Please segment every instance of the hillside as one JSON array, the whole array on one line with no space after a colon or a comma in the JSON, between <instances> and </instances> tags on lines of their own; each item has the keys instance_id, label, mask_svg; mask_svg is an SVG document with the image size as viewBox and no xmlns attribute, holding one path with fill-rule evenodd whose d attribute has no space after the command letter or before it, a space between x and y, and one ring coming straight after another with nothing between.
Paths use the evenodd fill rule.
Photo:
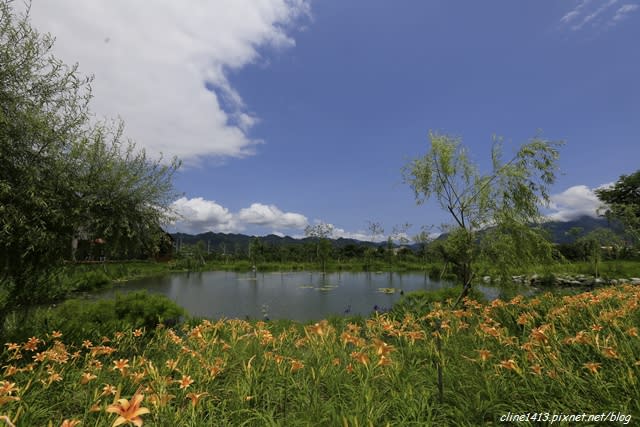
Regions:
<instances>
[{"instance_id":1,"label":"hillside","mask_svg":"<svg viewBox=\"0 0 640 427\"><path fill-rule=\"evenodd\" d=\"M582 236L598 228L609 228L618 234L623 235L623 229L619 222L610 222L605 218L596 218L585 216L570 221L552 221L545 223L544 227L550 234L551 240L555 243L571 243L577 238L569 234L570 230L576 228L582 229ZM230 252L237 248L242 249L248 248L250 242L255 236L241 234L208 232L195 235L177 232L171 235L178 244L187 244L191 245L201 241L212 250L225 250ZM264 236L259 236L260 242L273 246L280 246L301 245L312 242L312 238L305 238L299 239L288 236L279 236L271 234ZM376 243L344 238L331 239L335 247L343 247L350 244L361 245L379 245L386 244L386 242Z\"/></svg>"}]
</instances>

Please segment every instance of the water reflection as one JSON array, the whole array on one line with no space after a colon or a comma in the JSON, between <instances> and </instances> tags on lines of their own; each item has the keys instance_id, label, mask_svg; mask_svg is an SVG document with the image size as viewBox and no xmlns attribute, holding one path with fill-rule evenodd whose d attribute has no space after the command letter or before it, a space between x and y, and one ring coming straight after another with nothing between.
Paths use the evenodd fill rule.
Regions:
<instances>
[{"instance_id":1,"label":"water reflection","mask_svg":"<svg viewBox=\"0 0 640 427\"><path fill-rule=\"evenodd\" d=\"M125 292L145 289L152 293L164 294L186 309L191 315L213 318L237 318L270 319L317 320L331 315L358 314L366 316L372 313L374 307L389 308L400 299L402 293L417 290L435 290L450 286L448 282L432 279L424 273L331 273L295 272L273 273L251 272L247 273L225 272L199 272L195 273L176 273L162 277L147 278L129 282L118 288L100 293L97 297L111 297L116 291ZM498 298L499 290L481 285L479 289L489 298Z\"/></svg>"}]
</instances>

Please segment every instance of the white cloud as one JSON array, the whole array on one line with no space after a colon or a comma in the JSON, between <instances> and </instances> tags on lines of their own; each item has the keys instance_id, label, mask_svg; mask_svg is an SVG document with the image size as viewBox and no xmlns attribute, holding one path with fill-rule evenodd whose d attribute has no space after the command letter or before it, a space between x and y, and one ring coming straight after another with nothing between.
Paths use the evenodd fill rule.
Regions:
<instances>
[{"instance_id":1,"label":"white cloud","mask_svg":"<svg viewBox=\"0 0 640 427\"><path fill-rule=\"evenodd\" d=\"M585 6L586 6L592 1L590 0L584 0L580 2L576 8L566 14L561 18L561 22L563 23L567 23L572 21L580 15Z\"/></svg>"},{"instance_id":2,"label":"white cloud","mask_svg":"<svg viewBox=\"0 0 640 427\"><path fill-rule=\"evenodd\" d=\"M173 202L172 207L179 217L173 225L176 230L194 233L199 233L208 231L223 232L241 232L249 226L258 226L271 228L296 229L303 229L307 224L306 216L296 213L284 212L274 205L264 205L256 202L248 208L243 208L237 213L233 213L214 201L206 200L200 197L190 199L183 197Z\"/></svg>"},{"instance_id":3,"label":"white cloud","mask_svg":"<svg viewBox=\"0 0 640 427\"><path fill-rule=\"evenodd\" d=\"M220 205L214 201L206 200L200 197L189 199L183 197L173 202L172 207L179 217L175 225L179 231L200 232L211 230L226 232L234 231L239 228L233 216L228 209Z\"/></svg>"},{"instance_id":4,"label":"white cloud","mask_svg":"<svg viewBox=\"0 0 640 427\"><path fill-rule=\"evenodd\" d=\"M625 4L619 8L613 18L613 21L616 22L623 20L629 13L631 13L639 8L639 6L634 4Z\"/></svg>"},{"instance_id":5,"label":"white cloud","mask_svg":"<svg viewBox=\"0 0 640 427\"><path fill-rule=\"evenodd\" d=\"M573 26L572 29L574 30L578 30L588 23L592 21L616 3L619 0L608 0L607 2L585 17L583 19L580 23Z\"/></svg>"},{"instance_id":6,"label":"white cloud","mask_svg":"<svg viewBox=\"0 0 640 427\"><path fill-rule=\"evenodd\" d=\"M296 45L288 32L297 25L301 17L309 15L309 0L223 0L192 2L158 0L151 3L122 0L59 0L33 2L31 8L31 22L40 32L49 32L56 37L54 53L67 63L79 63L81 73L94 75L92 109L99 117L122 117L127 125L127 135L151 152L177 155L187 161L192 161L201 156L241 157L252 154L260 140L249 136L248 132L257 120L228 79L228 71L242 68L260 59L259 49L265 47L281 49Z\"/></svg>"},{"instance_id":7,"label":"white cloud","mask_svg":"<svg viewBox=\"0 0 640 427\"><path fill-rule=\"evenodd\" d=\"M238 220L243 223L262 226L266 226L278 228L292 228L297 229L304 228L308 223L307 218L301 214L288 212L283 212L274 205L266 205L259 203L253 203L250 207L241 209L237 215Z\"/></svg>"},{"instance_id":8,"label":"white cloud","mask_svg":"<svg viewBox=\"0 0 640 427\"><path fill-rule=\"evenodd\" d=\"M556 221L569 221L584 216L598 217L597 211L602 205L592 189L584 185L578 185L569 188L561 193L550 196L550 208L552 211L546 218ZM606 187L612 184L605 184L596 188Z\"/></svg>"},{"instance_id":9,"label":"white cloud","mask_svg":"<svg viewBox=\"0 0 640 427\"><path fill-rule=\"evenodd\" d=\"M639 6L635 4L625 4L615 10L615 6L620 0L583 0L578 3L576 7L565 14L560 20L561 25L566 26L573 31L579 31L589 24L589 27L596 28L610 28L615 26L627 16L638 8Z\"/></svg>"}]
</instances>

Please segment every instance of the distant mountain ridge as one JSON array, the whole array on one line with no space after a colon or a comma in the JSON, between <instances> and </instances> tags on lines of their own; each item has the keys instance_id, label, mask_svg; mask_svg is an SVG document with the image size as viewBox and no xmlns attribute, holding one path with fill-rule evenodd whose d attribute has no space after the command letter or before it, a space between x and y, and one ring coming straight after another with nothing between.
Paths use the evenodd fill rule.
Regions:
<instances>
[{"instance_id":1,"label":"distant mountain ridge","mask_svg":"<svg viewBox=\"0 0 640 427\"><path fill-rule=\"evenodd\" d=\"M262 242L274 246L287 245L301 245L312 242L313 238L295 238L288 236L279 236L272 234L264 236L252 236L243 234L207 232L195 235L177 232L170 235L180 244L196 244L201 241L212 250L219 250L223 248L230 253L237 248L246 249L254 237L258 237ZM579 228L583 229L582 236L598 228L609 228L618 234L623 235L623 228L621 224L615 221L610 222L605 218L595 218L588 216L584 216L568 221L549 221L542 226L550 233L551 239L554 243L571 243L577 238L567 233L574 228ZM343 247L350 244L375 246L386 245L386 242L374 242L343 238L331 239L335 247ZM409 245L413 247L418 245Z\"/></svg>"},{"instance_id":2,"label":"distant mountain ridge","mask_svg":"<svg viewBox=\"0 0 640 427\"><path fill-rule=\"evenodd\" d=\"M615 233L621 236L624 236L624 227L618 220L609 220L602 217L596 218L588 216L583 216L573 220L564 222L560 221L553 221L545 223L543 227L551 234L553 243L572 243L578 238L596 229L601 228L611 229ZM569 234L569 231L573 228L582 228L582 233L576 237Z\"/></svg>"},{"instance_id":3,"label":"distant mountain ridge","mask_svg":"<svg viewBox=\"0 0 640 427\"><path fill-rule=\"evenodd\" d=\"M259 236L231 233L222 233L208 232L195 235L177 232L171 234L175 242L179 242L179 244L196 244L201 241L212 250L219 250L223 248L228 252L233 252L235 248L247 249L252 239L258 237L262 243L274 246L287 245L300 245L313 242L313 238L307 237L298 239L288 236L280 236L272 234L264 236ZM383 243L378 243L368 242L345 238L338 238L334 239L330 239L335 247L343 247L350 244L376 246Z\"/></svg>"}]
</instances>

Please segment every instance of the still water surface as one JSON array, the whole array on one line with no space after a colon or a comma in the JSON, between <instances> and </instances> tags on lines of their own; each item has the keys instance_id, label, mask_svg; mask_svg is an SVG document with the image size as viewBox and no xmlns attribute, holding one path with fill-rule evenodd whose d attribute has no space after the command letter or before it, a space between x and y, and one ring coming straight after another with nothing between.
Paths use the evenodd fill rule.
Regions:
<instances>
[{"instance_id":1,"label":"still water surface","mask_svg":"<svg viewBox=\"0 0 640 427\"><path fill-rule=\"evenodd\" d=\"M400 291L435 290L452 285L447 282L431 279L424 273L361 273L345 272L324 274L316 272L255 273L216 272L174 273L166 276L147 278L126 282L123 286L99 293L97 297L111 297L116 293L142 290L167 296L188 311L191 315L212 318L292 319L301 321L321 319L331 315L355 314L370 315L375 309L384 310L389 308L402 297ZM489 299L498 297L498 290L488 287L478 287ZM395 293L383 293L380 288L395 288Z\"/></svg>"}]
</instances>

